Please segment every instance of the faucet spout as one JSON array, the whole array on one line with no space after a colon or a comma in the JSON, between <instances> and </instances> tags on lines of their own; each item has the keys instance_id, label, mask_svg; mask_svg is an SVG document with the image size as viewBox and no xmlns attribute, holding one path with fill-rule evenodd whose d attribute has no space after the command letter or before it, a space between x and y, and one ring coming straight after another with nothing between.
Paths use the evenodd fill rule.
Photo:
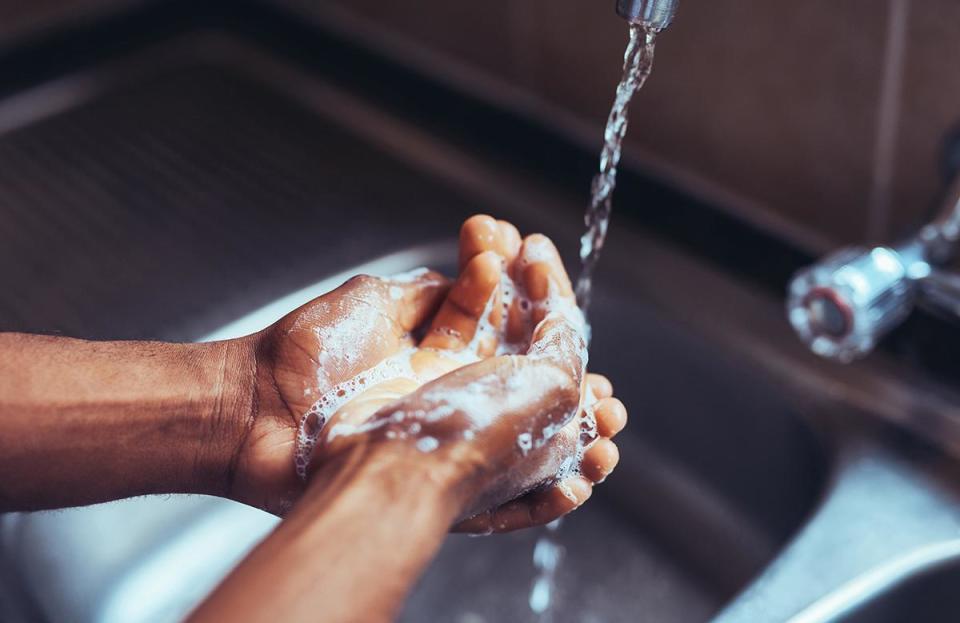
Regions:
<instances>
[{"instance_id":1,"label":"faucet spout","mask_svg":"<svg viewBox=\"0 0 960 623\"><path fill-rule=\"evenodd\" d=\"M617 0L616 9L618 14L632 24L643 26L656 31L664 30L672 21L676 13L679 0Z\"/></svg>"},{"instance_id":2,"label":"faucet spout","mask_svg":"<svg viewBox=\"0 0 960 623\"><path fill-rule=\"evenodd\" d=\"M800 337L816 354L846 362L864 356L872 351L879 339L902 322L918 303L960 318L960 276L945 271L960 249L960 175L956 175L944 195L937 216L917 233L896 245L870 248L860 247L846 248L799 272L790 283L787 306L788 318Z\"/></svg>"}]
</instances>

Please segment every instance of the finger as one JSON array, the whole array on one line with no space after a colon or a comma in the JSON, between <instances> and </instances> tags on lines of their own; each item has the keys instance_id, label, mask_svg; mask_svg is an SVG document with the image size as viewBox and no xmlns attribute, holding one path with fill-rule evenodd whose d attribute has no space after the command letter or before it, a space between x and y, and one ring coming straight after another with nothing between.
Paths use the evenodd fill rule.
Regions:
<instances>
[{"instance_id":1,"label":"finger","mask_svg":"<svg viewBox=\"0 0 960 623\"><path fill-rule=\"evenodd\" d=\"M594 408L594 414L597 425L597 431L601 437L612 438L624 428L628 418L627 411L623 403L619 400L612 397L608 397L597 402Z\"/></svg>"},{"instance_id":2,"label":"finger","mask_svg":"<svg viewBox=\"0 0 960 623\"><path fill-rule=\"evenodd\" d=\"M569 477L542 490L534 492L516 501L503 506L491 513L491 526L494 532L509 532L547 524L573 511L587 501L592 495L592 482L578 475Z\"/></svg>"},{"instance_id":3,"label":"finger","mask_svg":"<svg viewBox=\"0 0 960 623\"><path fill-rule=\"evenodd\" d=\"M524 239L518 258L521 269L521 278L528 297L535 302L545 301L552 293L564 298L573 299L573 292L571 283L558 252L552 241L542 234L531 234Z\"/></svg>"},{"instance_id":4,"label":"finger","mask_svg":"<svg viewBox=\"0 0 960 623\"><path fill-rule=\"evenodd\" d=\"M589 373L587 376L587 383L595 398L599 400L613 395L613 388L611 382L605 376L594 373Z\"/></svg>"},{"instance_id":5,"label":"finger","mask_svg":"<svg viewBox=\"0 0 960 623\"><path fill-rule=\"evenodd\" d=\"M580 393L582 389L581 383L587 356L587 347L585 339L581 332L567 318L560 316L553 316L541 322L536 326L529 349L528 354L547 359L565 371Z\"/></svg>"},{"instance_id":6,"label":"finger","mask_svg":"<svg viewBox=\"0 0 960 623\"><path fill-rule=\"evenodd\" d=\"M487 251L493 251L510 264L516 256L520 247L520 236L515 227L505 221L498 221L489 215L475 215L466 220L461 228L460 237L459 266L461 270L476 256Z\"/></svg>"},{"instance_id":7,"label":"finger","mask_svg":"<svg viewBox=\"0 0 960 623\"><path fill-rule=\"evenodd\" d=\"M587 501L592 494L593 484L581 475L569 477L560 482L538 491L533 492L491 511L488 530L498 533L509 532L546 524L573 511Z\"/></svg>"},{"instance_id":8,"label":"finger","mask_svg":"<svg viewBox=\"0 0 960 623\"><path fill-rule=\"evenodd\" d=\"M392 278L381 278L358 274L334 290L305 304L283 318L279 327L306 357L313 359L318 368L318 384L304 389L322 392L336 384L374 366L397 351L410 345L409 332L429 317L436 310L449 286L447 278L424 269Z\"/></svg>"},{"instance_id":9,"label":"finger","mask_svg":"<svg viewBox=\"0 0 960 623\"><path fill-rule=\"evenodd\" d=\"M619 451L616 445L608 439L599 438L585 451L581 464L581 471L583 475L594 483L601 483L614 470L619 461Z\"/></svg>"},{"instance_id":10,"label":"finger","mask_svg":"<svg viewBox=\"0 0 960 623\"><path fill-rule=\"evenodd\" d=\"M485 511L456 523L451 529L451 532L458 533L462 533L479 535L484 534L489 534L493 532L491 524L491 511Z\"/></svg>"},{"instance_id":11,"label":"finger","mask_svg":"<svg viewBox=\"0 0 960 623\"><path fill-rule=\"evenodd\" d=\"M488 308L490 316L486 319L495 327L499 326L502 313L499 305L488 305L497 292L502 268L502 258L493 251L486 251L471 259L453 286L433 321L431 328L421 344L424 347L451 350L461 350L469 345L474 337ZM480 355L492 354L491 346L494 351L496 346L495 340L492 344L488 343L481 344ZM494 341L496 336L490 336Z\"/></svg>"},{"instance_id":12,"label":"finger","mask_svg":"<svg viewBox=\"0 0 960 623\"><path fill-rule=\"evenodd\" d=\"M500 233L501 248L500 246L501 255L508 265L512 264L519 253L522 243L521 237L519 231L513 224L503 220L498 220L497 222Z\"/></svg>"},{"instance_id":13,"label":"finger","mask_svg":"<svg viewBox=\"0 0 960 623\"><path fill-rule=\"evenodd\" d=\"M507 503L495 509L490 512L490 528L496 533L513 531L533 526L534 522L531 514L533 509L532 501L533 495L527 495Z\"/></svg>"},{"instance_id":14,"label":"finger","mask_svg":"<svg viewBox=\"0 0 960 623\"><path fill-rule=\"evenodd\" d=\"M397 322L404 330L409 332L420 326L434 314L450 288L450 280L435 271L424 270L413 273L409 276L385 278L388 286L386 293L389 308Z\"/></svg>"},{"instance_id":15,"label":"finger","mask_svg":"<svg viewBox=\"0 0 960 623\"><path fill-rule=\"evenodd\" d=\"M535 493L536 497L531 515L535 525L546 524L574 510L583 504L591 497L593 490L592 483L581 475L571 476L543 491Z\"/></svg>"}]
</instances>

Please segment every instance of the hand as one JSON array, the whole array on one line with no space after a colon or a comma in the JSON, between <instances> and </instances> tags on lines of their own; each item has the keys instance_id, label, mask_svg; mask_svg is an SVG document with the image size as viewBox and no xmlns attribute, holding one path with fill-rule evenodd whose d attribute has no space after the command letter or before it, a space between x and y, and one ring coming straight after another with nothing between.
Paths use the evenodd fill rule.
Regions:
<instances>
[{"instance_id":1,"label":"hand","mask_svg":"<svg viewBox=\"0 0 960 623\"><path fill-rule=\"evenodd\" d=\"M296 441L301 420L318 398L337 386L413 344L412 333L434 314L449 287L448 280L435 272L421 271L416 274L394 281L367 276L355 277L333 291L302 306L262 332L243 339L245 349L249 350L253 368L252 407L248 416L236 427L242 431L231 471L228 497L281 515L303 491L304 483L294 470Z\"/></svg>"},{"instance_id":2,"label":"hand","mask_svg":"<svg viewBox=\"0 0 960 623\"><path fill-rule=\"evenodd\" d=\"M549 521L579 505L589 496L592 483L603 479L617 462L616 448L609 439L625 424L625 412L605 378L588 374L586 386L599 402L588 412L579 413L585 358L580 325L569 282L553 244L537 234L522 241L514 227L487 217L473 217L461 231L461 275L416 349L409 334L428 318L446 292L447 283L433 272L394 282L364 276L296 311L257 337L258 404L235 468L234 496L278 513L302 491L301 481L293 475L294 437L301 422L308 442L321 437L312 458L314 468L342 461L347 448L381 446L400 456L399 444L420 448L412 460L433 465L456 481L464 514L487 509L536 487L534 492L495 511L483 513L458 527L469 531L509 530ZM483 395L472 394L470 407L452 411L451 399L479 382L488 384ZM577 456L582 426L587 447Z\"/></svg>"},{"instance_id":3,"label":"hand","mask_svg":"<svg viewBox=\"0 0 960 623\"><path fill-rule=\"evenodd\" d=\"M626 413L605 378L591 374L583 386L586 357L582 319L574 303L572 289L554 245L544 236L532 235L522 241L514 226L480 215L467 221L461 232L461 273L417 350L409 357L414 378L369 388L339 409L329 420L314 457L323 465L343 460L344 451L360 445L396 445L405 441L422 450L415 462L433 465L431 473L455 480L462 516L484 511L457 525L458 530L475 532L506 531L548 522L582 504L590 495L593 483L606 477L618 461L616 446L608 439L625 425ZM582 396L594 401L588 412L579 409ZM420 360L445 361L445 365L421 365ZM534 491L502 506L496 506L530 490Z\"/></svg>"}]
</instances>

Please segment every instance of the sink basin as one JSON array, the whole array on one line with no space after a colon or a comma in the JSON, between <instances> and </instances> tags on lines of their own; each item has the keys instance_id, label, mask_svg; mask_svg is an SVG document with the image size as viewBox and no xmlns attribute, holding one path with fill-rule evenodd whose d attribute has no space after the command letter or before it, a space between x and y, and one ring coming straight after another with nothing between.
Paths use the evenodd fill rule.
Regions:
<instances>
[{"instance_id":1,"label":"sink basin","mask_svg":"<svg viewBox=\"0 0 960 623\"><path fill-rule=\"evenodd\" d=\"M956 615L960 608L960 599L955 588L960 580L960 542L954 542L951 547L943 547L938 551L931 551L929 560L917 570L892 582L885 591L855 608L846 615L837 619L837 623L892 623L902 621L923 621L927 623L949 623L956 620Z\"/></svg>"},{"instance_id":2,"label":"sink basin","mask_svg":"<svg viewBox=\"0 0 960 623\"><path fill-rule=\"evenodd\" d=\"M0 272L0 287L18 296L0 299L0 329L54 331L83 337L192 340L225 338L258 329L357 272L388 274L426 265L452 271L454 250L450 235L467 215L483 211L513 220L524 231L543 230L568 251L575 250L581 200L524 178L521 171L500 172L333 86L227 35L194 34L45 85L41 94L56 94L57 106L24 117L24 94L0 103L0 204L13 212L0 234L0 266L19 265L23 270ZM783 384L763 364L694 329L662 300L662 283L650 272L674 264L682 254L631 228L617 225L596 288L591 369L608 374L631 412L631 425L619 439L623 461L586 507L565 521L555 538L565 551L550 612L553 621L636 621L639 616L662 623L706 621L762 571L816 508L833 460ZM48 513L10 515L0 520L2 620L173 621L185 614L277 521L251 508L212 498L167 495ZM487 538L451 537L406 604L403 621L533 621L528 601L534 577L532 554L540 530ZM697 295L703 307L727 305L705 280ZM64 172L56 186L46 183L50 169Z\"/></svg>"},{"instance_id":3,"label":"sink basin","mask_svg":"<svg viewBox=\"0 0 960 623\"><path fill-rule=\"evenodd\" d=\"M558 572L553 621L634 622L642 611L644 620L663 622L706 621L771 558L816 505L828 464L825 452L812 432L794 414L759 370L725 355L650 309L630 285L629 269L609 267L596 292L591 367L608 374L633 415L629 428L618 440L622 457L617 472L597 490L590 503L566 520L556 538L567 554ZM533 573L530 557L540 530L500 537L450 539L408 604L406 621L511 621L534 620L527 605ZM468 612L481 618L463 618Z\"/></svg>"},{"instance_id":4,"label":"sink basin","mask_svg":"<svg viewBox=\"0 0 960 623\"><path fill-rule=\"evenodd\" d=\"M566 553L555 580L554 620L633 621L639 608L658 621L705 621L770 558L815 502L825 459L814 436L752 371L736 365L651 312L628 288L614 290L601 284L596 301L594 359L597 368L610 374L634 412L634 423L622 438L623 457L620 467L586 507L567 519L555 538ZM50 620L129 621L178 620L277 522L272 516L231 502L198 496L163 496L138 499L57 512L13 515L4 518L2 536L6 563L35 600L33 606ZM403 621L499 621L532 618L528 603L534 572L530 556L541 530L484 538L451 536L408 603ZM355 273L386 275L424 265L448 268L456 261L454 242L412 248L365 264L295 292L212 333L206 339L222 339L252 332Z\"/></svg>"}]
</instances>

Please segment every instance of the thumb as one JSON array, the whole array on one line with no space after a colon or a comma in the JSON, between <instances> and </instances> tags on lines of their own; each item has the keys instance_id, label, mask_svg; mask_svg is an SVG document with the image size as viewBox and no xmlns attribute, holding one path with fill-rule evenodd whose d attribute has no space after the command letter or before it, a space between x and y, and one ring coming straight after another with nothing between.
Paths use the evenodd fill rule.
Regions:
<instances>
[{"instance_id":1,"label":"thumb","mask_svg":"<svg viewBox=\"0 0 960 623\"><path fill-rule=\"evenodd\" d=\"M577 386L581 386L588 360L588 350L582 324L579 318L572 318L563 313L554 311L549 313L535 328L527 355L531 360L547 360L566 372Z\"/></svg>"},{"instance_id":2,"label":"thumb","mask_svg":"<svg viewBox=\"0 0 960 623\"><path fill-rule=\"evenodd\" d=\"M392 315L403 329L409 332L422 325L435 314L450 288L451 281L441 274L431 270L421 268L410 272L383 278L386 287L387 306Z\"/></svg>"}]
</instances>

